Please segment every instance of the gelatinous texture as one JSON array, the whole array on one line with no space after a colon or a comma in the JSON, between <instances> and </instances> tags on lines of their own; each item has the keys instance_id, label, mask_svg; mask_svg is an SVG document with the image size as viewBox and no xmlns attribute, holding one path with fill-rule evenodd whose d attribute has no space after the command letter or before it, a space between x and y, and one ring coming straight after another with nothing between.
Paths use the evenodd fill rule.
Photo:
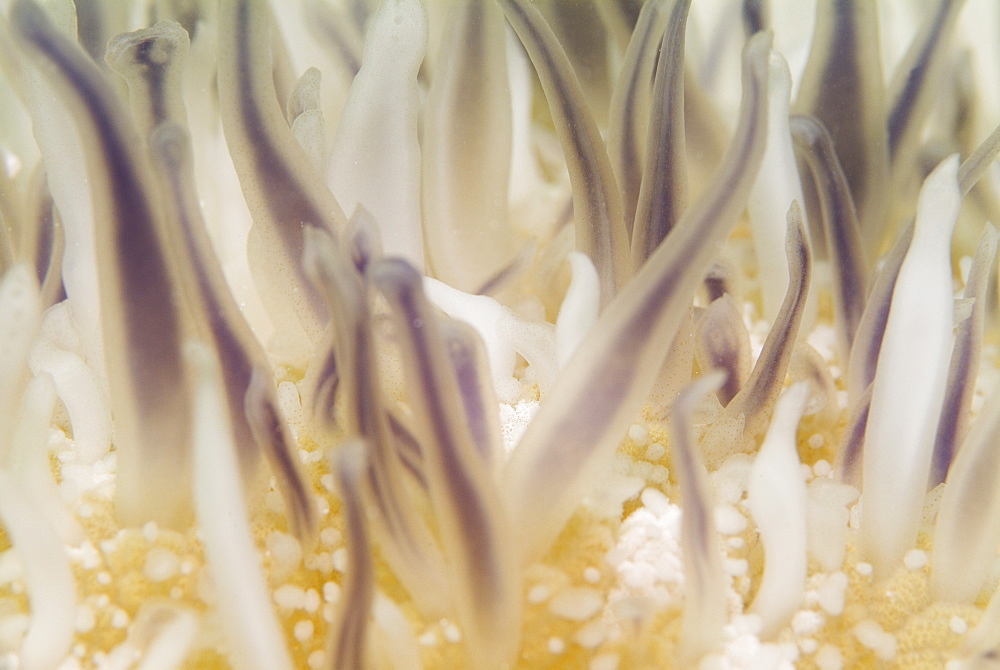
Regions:
<instances>
[{"instance_id":1,"label":"gelatinous texture","mask_svg":"<svg viewBox=\"0 0 1000 670\"><path fill-rule=\"evenodd\" d=\"M46 307L52 305L66 298L62 277L62 266L65 249L65 237L60 215L56 210L45 179L39 174L33 181L28 199L29 204L19 232L18 257L26 261L33 262L40 286L41 300Z\"/></svg>"},{"instance_id":2,"label":"gelatinous texture","mask_svg":"<svg viewBox=\"0 0 1000 670\"><path fill-rule=\"evenodd\" d=\"M623 202L623 219L630 236L632 231L642 178L648 132L650 92L662 40L660 36L670 16L670 3L665 0L654 0L643 4L625 54L621 72L612 93L609 116L611 120L608 139L609 155L621 190Z\"/></svg>"},{"instance_id":3,"label":"gelatinous texture","mask_svg":"<svg viewBox=\"0 0 1000 670\"><path fill-rule=\"evenodd\" d=\"M872 382L876 373L878 357L882 344L893 292L900 269L912 239L913 227L912 222L903 229L874 279L865 308L858 326L848 370L848 389L850 397L850 407L856 408L857 399ZM984 175L989 167L1000 153L1000 126L993 131L959 167L957 175L959 190L963 197L968 194Z\"/></svg>"},{"instance_id":4,"label":"gelatinous texture","mask_svg":"<svg viewBox=\"0 0 1000 670\"><path fill-rule=\"evenodd\" d=\"M797 447L796 430L808 397L808 385L800 383L793 386L778 399L767 434L755 458L749 477L748 504L759 531L764 551L764 568L761 584L749 609L763 618L762 638L772 638L798 609L804 596L807 571L806 532L807 491L801 473Z\"/></svg>"},{"instance_id":5,"label":"gelatinous texture","mask_svg":"<svg viewBox=\"0 0 1000 670\"><path fill-rule=\"evenodd\" d=\"M464 0L451 4L424 115L423 208L427 254L435 275L447 284L468 292L476 290L511 261L516 249L516 239L508 221L507 190L511 148L511 104L508 90L503 12L492 2ZM467 57L454 57L460 52Z\"/></svg>"},{"instance_id":6,"label":"gelatinous texture","mask_svg":"<svg viewBox=\"0 0 1000 670\"><path fill-rule=\"evenodd\" d=\"M576 248L591 257L601 279L601 304L606 306L632 275L627 234L623 218L622 201L604 142L564 50L538 10L526 0L500 0L500 5L525 48L540 79L566 159L573 191L573 214L576 236Z\"/></svg>"},{"instance_id":7,"label":"gelatinous texture","mask_svg":"<svg viewBox=\"0 0 1000 670\"><path fill-rule=\"evenodd\" d=\"M200 345L193 345L187 350L195 375L195 390L193 444L194 456L194 495L197 517L204 536L203 541L206 560L217 594L223 629L237 665L252 670L291 670L294 666L276 616L248 520L248 513L241 480L237 452L228 418L227 403L221 371L209 350Z\"/></svg>"},{"instance_id":8,"label":"gelatinous texture","mask_svg":"<svg viewBox=\"0 0 1000 670\"><path fill-rule=\"evenodd\" d=\"M442 322L443 334L456 378L468 429L478 452L491 473L497 472L502 461L503 453L499 420L495 410L497 403L484 347L473 329L457 321Z\"/></svg>"},{"instance_id":9,"label":"gelatinous texture","mask_svg":"<svg viewBox=\"0 0 1000 670\"><path fill-rule=\"evenodd\" d=\"M864 310L857 329L852 347L848 370L848 381L849 403L852 408L856 407L860 397L871 384L875 378L879 354L883 342L885 329L891 305L893 292L901 265L912 240L914 226L908 225L900 234L873 281Z\"/></svg>"},{"instance_id":10,"label":"gelatinous texture","mask_svg":"<svg viewBox=\"0 0 1000 670\"><path fill-rule=\"evenodd\" d=\"M743 0L742 5L742 16L745 34L749 37L763 30L768 29L768 13L766 3L762 0Z\"/></svg>"},{"instance_id":11,"label":"gelatinous texture","mask_svg":"<svg viewBox=\"0 0 1000 670\"><path fill-rule=\"evenodd\" d=\"M972 403L981 359L988 295L988 281L994 276L998 244L998 234L995 227L988 223L984 231L967 280L963 298L972 301L970 314L955 327L955 346L952 352L946 391L936 436L929 483L930 489L944 481L959 446L965 437L972 419Z\"/></svg>"},{"instance_id":12,"label":"gelatinous texture","mask_svg":"<svg viewBox=\"0 0 1000 670\"><path fill-rule=\"evenodd\" d=\"M1000 394L994 391L958 452L948 474L934 530L931 582L934 597L956 602L974 602L984 586L1000 542L1000 490L996 485L1000 472L1000 452L996 444L996 435L1000 427Z\"/></svg>"},{"instance_id":13,"label":"gelatinous texture","mask_svg":"<svg viewBox=\"0 0 1000 670\"><path fill-rule=\"evenodd\" d=\"M54 29L42 10L28 1L14 5L12 20L18 33L40 63L49 64L45 71L69 107L75 110L76 125L85 146L94 197L104 346L123 355L108 357L109 383L116 424L116 444L119 452L118 509L122 519L132 523L153 519L172 526L185 526L190 514L187 485L188 397L180 351L181 326L174 295L177 283L165 252L164 225L158 206L154 181L134 128L111 86L86 55Z\"/></svg>"},{"instance_id":14,"label":"gelatinous texture","mask_svg":"<svg viewBox=\"0 0 1000 670\"><path fill-rule=\"evenodd\" d=\"M862 545L867 559L875 565L878 575L885 577L915 543L929 471L934 440L947 378L948 363L953 343L953 306L949 242L958 212L960 193L957 180L958 158L953 156L942 163L926 181L921 191L913 237L894 289L874 383L864 446L863 466L865 513L862 529Z\"/></svg>"},{"instance_id":15,"label":"gelatinous texture","mask_svg":"<svg viewBox=\"0 0 1000 670\"><path fill-rule=\"evenodd\" d=\"M77 594L70 563L59 536L43 517L23 486L6 470L0 468L0 520L12 542L17 544L16 555L25 567L25 578L32 618L20 651L20 665L27 670L45 670L56 667L66 655L73 642Z\"/></svg>"},{"instance_id":16,"label":"gelatinous texture","mask_svg":"<svg viewBox=\"0 0 1000 670\"><path fill-rule=\"evenodd\" d=\"M740 420L743 424L743 444L740 448L727 438L728 429L726 421L719 422L718 432L709 434L704 441L704 457L709 467L716 467L737 448L747 452L754 449L770 423L774 406L782 390L792 357L808 294L812 268L812 262L800 209L797 202L793 202L787 216L786 252L789 281L784 300L755 365L747 381L726 408L726 416L731 420Z\"/></svg>"},{"instance_id":17,"label":"gelatinous texture","mask_svg":"<svg viewBox=\"0 0 1000 670\"><path fill-rule=\"evenodd\" d=\"M153 162L169 200L168 217L173 255L184 268L185 279L182 283L188 307L192 310L198 334L214 344L220 358L229 414L245 482L253 483L261 453L266 457L278 481L289 513L291 525L297 536L304 540L314 534L317 520L308 487L295 457L297 450L278 405L267 357L248 326L230 292L207 234L200 210L195 186L189 141L184 129L170 121L156 128L150 139Z\"/></svg>"},{"instance_id":18,"label":"gelatinous texture","mask_svg":"<svg viewBox=\"0 0 1000 670\"><path fill-rule=\"evenodd\" d=\"M129 87L129 96L133 117L140 136L145 137L159 124L169 121L184 124L186 115L181 94L184 69L184 61L190 46L188 33L175 21L162 21L149 28L119 35L110 42L105 59L109 65L125 79Z\"/></svg>"},{"instance_id":19,"label":"gelatinous texture","mask_svg":"<svg viewBox=\"0 0 1000 670\"><path fill-rule=\"evenodd\" d=\"M920 129L933 107L935 84L946 72L946 47L957 23L959 11L964 4L964 0L938 0L934 7L927 12L920 30L893 76L889 86L887 123L889 143L889 156L893 171L897 173L918 148Z\"/></svg>"},{"instance_id":20,"label":"gelatinous texture","mask_svg":"<svg viewBox=\"0 0 1000 670\"><path fill-rule=\"evenodd\" d=\"M821 207L823 228L833 279L833 292L839 356L842 361L849 360L852 345L865 305L868 275L855 204L844 173L834 149L834 141L821 122L809 117L792 117L791 122L792 134L811 170Z\"/></svg>"},{"instance_id":21,"label":"gelatinous texture","mask_svg":"<svg viewBox=\"0 0 1000 670\"><path fill-rule=\"evenodd\" d=\"M387 0L371 19L366 37L362 67L355 78L339 123L327 171L327 180L342 209L351 216L359 204L370 212L379 225L386 254L405 258L419 268L425 267L421 211L421 151L418 142L418 110L420 102L417 74L426 50L428 28L426 10L418 0Z\"/></svg>"},{"instance_id":22,"label":"gelatinous texture","mask_svg":"<svg viewBox=\"0 0 1000 670\"><path fill-rule=\"evenodd\" d=\"M364 507L364 482L369 464L367 459L365 442L361 441L351 441L338 447L332 459L339 492L345 508L344 514L347 537L348 558L345 578L336 620L332 623L335 633L331 636L328 657L331 668L366 668L367 638L375 588L374 567L370 557L372 547L367 528Z\"/></svg>"},{"instance_id":23,"label":"gelatinous texture","mask_svg":"<svg viewBox=\"0 0 1000 670\"><path fill-rule=\"evenodd\" d=\"M725 407L732 401L749 376L752 367L750 339L735 300L727 294L713 301L696 322L695 339L695 359L702 370L722 369L726 372L726 379L717 392L720 403Z\"/></svg>"},{"instance_id":24,"label":"gelatinous texture","mask_svg":"<svg viewBox=\"0 0 1000 670\"><path fill-rule=\"evenodd\" d=\"M32 344L38 332L41 315L41 307L37 284L28 266L23 263L12 267L0 279L0 311L5 317L0 323L0 425L13 426L17 414L19 398L28 374L27 363ZM11 435L8 429L0 439L0 461L6 461L9 457Z\"/></svg>"},{"instance_id":25,"label":"gelatinous texture","mask_svg":"<svg viewBox=\"0 0 1000 670\"><path fill-rule=\"evenodd\" d=\"M420 515L421 510L409 500L409 488L389 421L385 394L380 384L377 369L374 333L367 295L367 281L345 257L329 236L317 231L307 231L306 270L337 316L332 325L334 329L334 347L338 354L338 373L347 403L346 420L343 428L348 436L361 436L368 446L370 466L367 485L377 514L373 515L374 531L382 550L403 584L426 611L440 613L447 608L450 597L445 590L442 560L426 525ZM420 459L420 473L424 471L423 458Z\"/></svg>"},{"instance_id":26,"label":"gelatinous texture","mask_svg":"<svg viewBox=\"0 0 1000 670\"><path fill-rule=\"evenodd\" d=\"M815 30L809 57L794 107L795 113L815 116L829 131L838 161L842 168L861 223L862 236L865 241L865 267L870 267L884 232L884 217L888 200L880 190L888 187L888 140L884 114L884 88L879 41L879 26L876 3L841 0L821 0L817 5Z\"/></svg>"},{"instance_id":27,"label":"gelatinous texture","mask_svg":"<svg viewBox=\"0 0 1000 670\"><path fill-rule=\"evenodd\" d=\"M255 283L272 319L282 325L282 336L287 338L291 356L302 361L309 354L309 340L317 339L327 318L326 308L304 277L301 266L304 227L315 227L337 233L346 225L342 211L316 171L311 166L286 123L274 89L268 45L268 10L263 0L241 0L220 4L218 58L218 82L223 125L229 150L240 179L240 185L253 217L248 246Z\"/></svg>"},{"instance_id":28,"label":"gelatinous texture","mask_svg":"<svg viewBox=\"0 0 1000 670\"><path fill-rule=\"evenodd\" d=\"M300 77L288 100L286 112L295 139L306 154L311 165L318 171L322 169L325 161L326 145L326 137L320 97L321 79L320 71L315 68L309 68Z\"/></svg>"},{"instance_id":29,"label":"gelatinous texture","mask_svg":"<svg viewBox=\"0 0 1000 670\"><path fill-rule=\"evenodd\" d=\"M523 530L525 559L535 557L548 546L573 510L585 485L613 453L620 437L651 387L666 355L663 344L673 337L689 309L690 299L713 259L713 246L724 238L742 209L763 152L767 119L766 96L768 37L752 39L744 53L744 98L739 128L711 189L684 214L669 242L662 245L632 281L629 291L610 305L557 382L550 399L530 425L504 474L504 496L515 521L532 520Z\"/></svg>"},{"instance_id":30,"label":"gelatinous texture","mask_svg":"<svg viewBox=\"0 0 1000 670\"><path fill-rule=\"evenodd\" d=\"M450 568L453 595L473 657L486 667L496 667L511 661L519 647L520 595L520 574L517 551L512 542L513 535L497 487L477 450L467 417L462 417L460 387L449 363L445 340L430 304L422 292L420 275L402 259L377 261L370 270L372 280L388 300L400 340L410 400L419 430L426 436L423 463L434 515Z\"/></svg>"},{"instance_id":31,"label":"gelatinous texture","mask_svg":"<svg viewBox=\"0 0 1000 670\"><path fill-rule=\"evenodd\" d=\"M683 558L686 577L686 597L682 625L680 660L688 663L717 648L722 641L726 612L725 576L720 558L719 536L713 516L714 504L705 466L701 463L693 428L693 415L704 396L719 388L723 381L724 373L713 371L690 384L678 397L671 410L674 447L680 476L682 504L685 511L682 528Z\"/></svg>"},{"instance_id":32,"label":"gelatinous texture","mask_svg":"<svg viewBox=\"0 0 1000 670\"><path fill-rule=\"evenodd\" d=\"M35 277L27 265L18 263L0 279L0 311L5 317L0 333L0 418L4 427L0 441L0 520L15 547L14 552L25 572L25 583L31 614L21 649L21 662L26 669L43 670L55 667L66 654L72 644L77 594L69 560L62 548L63 539L59 523L65 520L66 513L50 495L57 493L47 472L45 453L38 448L39 439L45 439L55 403L55 392L51 379L45 375L28 380L27 360L29 346L39 327L41 304Z\"/></svg>"},{"instance_id":33,"label":"gelatinous texture","mask_svg":"<svg viewBox=\"0 0 1000 670\"><path fill-rule=\"evenodd\" d=\"M635 268L640 268L675 226L687 204L687 183L684 102L684 60L685 34L690 0L675 0L668 5L668 19L658 55L659 59L652 91L646 144L645 161L632 230L632 263Z\"/></svg>"},{"instance_id":34,"label":"gelatinous texture","mask_svg":"<svg viewBox=\"0 0 1000 670\"><path fill-rule=\"evenodd\" d=\"M599 279L596 270L588 257L580 252L570 252L567 259L572 269L572 278L560 308L556 323L556 351L559 366L564 367L569 361L579 345L597 320L599 308Z\"/></svg>"},{"instance_id":35,"label":"gelatinous texture","mask_svg":"<svg viewBox=\"0 0 1000 670\"><path fill-rule=\"evenodd\" d=\"M789 104L791 85L791 77L788 64L780 54L772 52L769 65L768 118L767 147L748 202L748 210L759 271L764 320L769 323L775 322L789 283L788 265L782 255L782 242L786 237L786 214L793 201L801 206L805 202L796 163L789 124Z\"/></svg>"}]
</instances>

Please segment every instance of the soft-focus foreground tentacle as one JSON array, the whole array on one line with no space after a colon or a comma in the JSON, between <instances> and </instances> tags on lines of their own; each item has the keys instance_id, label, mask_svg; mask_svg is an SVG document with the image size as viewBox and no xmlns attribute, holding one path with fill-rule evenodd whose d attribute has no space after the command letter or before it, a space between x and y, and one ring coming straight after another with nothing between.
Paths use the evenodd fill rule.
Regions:
<instances>
[{"instance_id":1,"label":"soft-focus foreground tentacle","mask_svg":"<svg viewBox=\"0 0 1000 670\"><path fill-rule=\"evenodd\" d=\"M46 434L55 401L54 387L48 375L28 380L27 360L29 346L39 327L41 305L37 283L27 264L15 264L0 279L0 420L4 428L0 437L0 522L25 572L26 589L32 615L20 647L20 661L27 670L50 670L56 667L68 651L72 643L77 598L75 581L68 556L54 518L39 501L39 496L51 492L33 479L34 461L45 458L31 438Z\"/></svg>"},{"instance_id":2,"label":"soft-focus foreground tentacle","mask_svg":"<svg viewBox=\"0 0 1000 670\"><path fill-rule=\"evenodd\" d=\"M346 572L336 619L332 624L328 652L329 668L366 668L368 630L375 590L374 566L372 560L372 549L364 507L364 483L369 465L364 441L353 440L337 447L330 455L337 485L344 507L348 555Z\"/></svg>"},{"instance_id":3,"label":"soft-focus foreground tentacle","mask_svg":"<svg viewBox=\"0 0 1000 670\"><path fill-rule=\"evenodd\" d=\"M661 43L660 38L670 14L667 0L655 0L643 4L622 63L622 70L612 93L609 115L608 146L610 158L622 193L623 205L623 219L631 237L641 183L648 131L650 92Z\"/></svg>"},{"instance_id":4,"label":"soft-focus foreground tentacle","mask_svg":"<svg viewBox=\"0 0 1000 670\"><path fill-rule=\"evenodd\" d=\"M108 358L109 382L115 420L119 467L117 510L123 521L135 525L153 518L169 526L183 527L190 516L188 473L189 413L184 365L180 350L181 326L176 300L177 280L166 254L164 228L155 183L135 129L114 90L89 58L55 29L39 6L25 0L14 5L12 21L27 50L38 60L68 106L74 110L77 127L85 145L94 200L104 343L107 348L124 354Z\"/></svg>"},{"instance_id":5,"label":"soft-focus foreground tentacle","mask_svg":"<svg viewBox=\"0 0 1000 670\"><path fill-rule=\"evenodd\" d=\"M640 268L675 226L687 204L687 182L684 104L684 58L685 36L690 0L672 0L669 4L669 18L661 43L652 94L642 180L632 226L631 250L633 267Z\"/></svg>"},{"instance_id":6,"label":"soft-focus foreground tentacle","mask_svg":"<svg viewBox=\"0 0 1000 670\"><path fill-rule=\"evenodd\" d=\"M512 660L519 646L520 598L520 569L507 514L496 486L476 446L468 422L463 415L459 386L448 359L446 344L431 304L423 293L420 275L401 259L386 259L373 264L370 277L389 302L403 355L410 401L421 432L426 436L423 463L434 514L452 573L453 593L471 653L483 667L500 667Z\"/></svg>"},{"instance_id":7,"label":"soft-focus foreground tentacle","mask_svg":"<svg viewBox=\"0 0 1000 670\"><path fill-rule=\"evenodd\" d=\"M581 492L595 472L612 455L621 435L657 377L668 345L688 312L692 296L715 256L714 247L725 237L742 209L763 152L767 120L766 81L769 37L753 38L744 52L744 97L738 130L713 185L682 217L674 232L633 279L630 290L608 308L556 384L549 402L540 410L509 462L504 478L504 495L515 522L524 524L525 560L536 557L551 543L573 510Z\"/></svg>"},{"instance_id":8,"label":"soft-focus foreground tentacle","mask_svg":"<svg viewBox=\"0 0 1000 670\"><path fill-rule=\"evenodd\" d=\"M565 52L543 17L533 5L525 0L498 0L508 20L522 42L539 76L566 159L573 191L573 213L576 235L576 248L591 257L601 279L601 304L606 306L632 276L627 232L624 223L621 197L604 142Z\"/></svg>"},{"instance_id":9,"label":"soft-focus foreground tentacle","mask_svg":"<svg viewBox=\"0 0 1000 670\"><path fill-rule=\"evenodd\" d=\"M18 239L28 224L29 215L22 201L21 195L17 184L5 170L0 170L0 276L13 266L16 258L22 255L19 248L23 242Z\"/></svg>"},{"instance_id":10,"label":"soft-focus foreground tentacle","mask_svg":"<svg viewBox=\"0 0 1000 670\"><path fill-rule=\"evenodd\" d=\"M253 219L248 246L256 286L272 319L282 324L282 337L291 357L301 362L309 355L309 341L317 339L328 316L322 301L306 280L301 267L304 227L318 227L338 234L345 225L343 213L332 195L310 164L286 122L276 96L271 71L268 9L264 0L234 0L221 3L219 16L218 81L222 118L228 147ZM302 329L295 333L294 323L299 323Z\"/></svg>"},{"instance_id":11,"label":"soft-focus foreground tentacle","mask_svg":"<svg viewBox=\"0 0 1000 670\"><path fill-rule=\"evenodd\" d=\"M65 250L65 235L60 214L56 208L46 180L40 173L33 180L29 202L21 233L19 256L22 260L33 262L39 280L42 304L48 307L66 298L63 283L62 266Z\"/></svg>"},{"instance_id":12,"label":"soft-focus foreground tentacle","mask_svg":"<svg viewBox=\"0 0 1000 670\"><path fill-rule=\"evenodd\" d=\"M726 408L726 414L732 420L742 419L743 425L743 450L752 450L768 428L775 403L782 390L794 349L794 345L803 317L812 271L812 260L798 202L793 202L787 216L786 252L789 282L782 306L749 378ZM710 431L703 444L704 456L709 467L716 467L731 454L734 444L726 436L728 432L727 421L719 422L719 431Z\"/></svg>"},{"instance_id":13,"label":"soft-focus foreground tentacle","mask_svg":"<svg viewBox=\"0 0 1000 670\"><path fill-rule=\"evenodd\" d=\"M27 264L16 264L0 276L0 425L9 427L14 425L18 409L19 399L28 376L28 355L40 327L41 306L37 283ZM0 436L0 463L8 461L13 430L7 429Z\"/></svg>"},{"instance_id":14,"label":"soft-focus foreground tentacle","mask_svg":"<svg viewBox=\"0 0 1000 670\"><path fill-rule=\"evenodd\" d=\"M369 310L366 283L329 236L318 231L306 231L306 270L337 316L333 323L340 379L348 404L345 429L348 435L363 437L369 448L368 458L371 464L368 481L374 506L377 510L375 533L382 550L406 589L410 591L419 606L429 612L441 613L446 610L450 598L445 589L442 559L420 514L420 508L408 500L410 494L396 447L377 370L374 335Z\"/></svg>"},{"instance_id":15,"label":"soft-focus foreground tentacle","mask_svg":"<svg viewBox=\"0 0 1000 670\"><path fill-rule=\"evenodd\" d=\"M706 395L720 388L725 372L713 371L692 382L678 396L671 409L673 448L678 465L682 502L685 511L682 523L682 544L686 583L686 599L682 622L681 647L678 659L687 664L718 647L723 639L723 628L726 618L725 574L722 567L719 536L713 515L714 505L707 471L701 461L693 428L694 413Z\"/></svg>"},{"instance_id":16,"label":"soft-focus foreground tentacle","mask_svg":"<svg viewBox=\"0 0 1000 670\"><path fill-rule=\"evenodd\" d=\"M435 276L450 285L471 293L509 263L516 251L516 239L507 218L507 191L511 146L511 104L508 88L503 14L493 1L465 0L451 4L435 72L431 84L424 121L423 208L428 258Z\"/></svg>"},{"instance_id":17,"label":"soft-focus foreground tentacle","mask_svg":"<svg viewBox=\"0 0 1000 670\"><path fill-rule=\"evenodd\" d=\"M884 114L884 86L879 48L879 26L876 3L823 0L817 3L816 22L812 45L794 109L795 113L815 116L829 131L838 161L842 167L861 224L865 267L871 266L884 231L883 219L888 201L883 190L889 186L888 138Z\"/></svg>"},{"instance_id":18,"label":"soft-focus foreground tentacle","mask_svg":"<svg viewBox=\"0 0 1000 670\"><path fill-rule=\"evenodd\" d=\"M0 522L11 541L15 554L25 567L26 588L32 612L32 619L20 649L20 665L27 670L51 670L57 667L72 646L77 593L69 558L59 536L44 517L38 513L24 487L6 469L0 469Z\"/></svg>"},{"instance_id":19,"label":"soft-focus foreground tentacle","mask_svg":"<svg viewBox=\"0 0 1000 670\"><path fill-rule=\"evenodd\" d=\"M840 360L844 363L848 361L856 330L863 314L868 284L867 260L864 255L857 213L848 183L834 148L834 141L820 121L813 118L797 116L791 119L791 128L793 136L811 170L822 211L824 236L833 276L833 292Z\"/></svg>"},{"instance_id":20,"label":"soft-focus foreground tentacle","mask_svg":"<svg viewBox=\"0 0 1000 670\"><path fill-rule=\"evenodd\" d=\"M950 237L956 221L961 196L957 180L958 160L955 155L942 163L927 179L921 191L913 237L896 282L875 377L864 445L863 470L864 518L862 528L862 547L881 578L888 575L916 539L953 342L953 299L951 289Z\"/></svg>"}]
</instances>

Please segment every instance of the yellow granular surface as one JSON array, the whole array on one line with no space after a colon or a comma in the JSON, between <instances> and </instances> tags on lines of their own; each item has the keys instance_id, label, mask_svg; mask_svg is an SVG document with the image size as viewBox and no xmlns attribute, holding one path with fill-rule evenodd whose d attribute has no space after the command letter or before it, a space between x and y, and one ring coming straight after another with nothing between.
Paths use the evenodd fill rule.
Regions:
<instances>
[{"instance_id":1,"label":"yellow granular surface","mask_svg":"<svg viewBox=\"0 0 1000 670\"><path fill-rule=\"evenodd\" d=\"M643 506L638 496L624 502L621 521L602 519L581 507L544 558L524 574L522 648L515 669L586 668L597 659L596 668L669 668L674 666L682 609L680 602L635 620L609 612L608 595L621 584L605 557L616 544L619 523ZM143 608L157 602L171 603L203 614L204 631L185 663L184 668L230 668L219 624L212 613L213 593L196 527L180 532L154 527L120 530L108 500L87 499L75 510L89 540L84 550L72 554L81 614L73 653L82 668L94 667L128 639ZM884 583L876 584L852 544L842 569L848 582L842 614L830 614L808 595L801 610L818 615L819 627L802 635L787 625L774 641L798 646L797 668L819 668L818 655L838 649L844 667L942 668L982 616L981 608L932 602L928 592L929 566L913 570L902 567ZM318 540L289 571L276 564L268 541L288 537L276 492L251 502L253 527L264 570L276 599L275 607L297 668L321 667L343 577L344 530L326 459L309 440L303 440L305 466L323 512ZM377 571L379 590L399 606L410 621L425 668L474 668L454 621L423 621L390 571L379 560ZM677 499L667 429L647 412L643 424L650 436L642 444L626 438L619 452L634 472L647 474L647 484L673 499ZM733 580L733 589L747 604L758 586L765 561L751 521L735 546L726 545L727 558L746 560L748 574ZM553 614L550 606L553 596L571 587L600 592L605 605L596 614L577 620ZM870 619L897 640L895 658L886 662L859 641L854 627ZM22 581L16 579L0 587L0 617L30 611ZM829 455L826 449L802 444L803 460L812 464ZM831 434L836 428L811 425L805 420L799 431L804 442L811 434ZM295 606L279 606L279 593L294 595ZM6 535L0 531L0 551L11 549ZM918 547L929 554L929 537L923 534ZM665 444L664 452L649 451L649 443ZM811 579L816 577L817 565L810 566Z\"/></svg>"}]
</instances>

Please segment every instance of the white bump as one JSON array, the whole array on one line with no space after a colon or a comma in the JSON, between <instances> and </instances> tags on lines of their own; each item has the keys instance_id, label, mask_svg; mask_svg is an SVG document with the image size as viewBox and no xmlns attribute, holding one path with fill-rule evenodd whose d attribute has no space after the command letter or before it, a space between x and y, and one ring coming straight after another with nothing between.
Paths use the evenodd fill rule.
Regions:
<instances>
[{"instance_id":1,"label":"white bump","mask_svg":"<svg viewBox=\"0 0 1000 670\"><path fill-rule=\"evenodd\" d=\"M896 657L897 641L893 635L886 633L878 623L871 619L865 619L852 628L855 637L861 644L875 653L878 658L884 661L891 661Z\"/></svg>"},{"instance_id":2,"label":"white bump","mask_svg":"<svg viewBox=\"0 0 1000 670\"><path fill-rule=\"evenodd\" d=\"M539 584L532 587L529 591L527 597L530 604L539 604L547 600L550 596L551 592L548 586Z\"/></svg>"},{"instance_id":3,"label":"white bump","mask_svg":"<svg viewBox=\"0 0 1000 670\"><path fill-rule=\"evenodd\" d=\"M342 539L342 535L338 530L331 527L327 527L322 530L320 534L320 539L323 545L331 547L339 545Z\"/></svg>"},{"instance_id":4,"label":"white bump","mask_svg":"<svg viewBox=\"0 0 1000 670\"><path fill-rule=\"evenodd\" d=\"M918 549L912 549L904 555L903 563L907 569L915 571L920 569L927 565L928 559L926 552Z\"/></svg>"},{"instance_id":5,"label":"white bump","mask_svg":"<svg viewBox=\"0 0 1000 670\"><path fill-rule=\"evenodd\" d=\"M743 559L726 559L724 562L724 571L731 576L736 577L747 575L749 566L747 560Z\"/></svg>"},{"instance_id":6,"label":"white bump","mask_svg":"<svg viewBox=\"0 0 1000 670\"><path fill-rule=\"evenodd\" d=\"M159 538L159 529L157 523L154 521L149 521L142 527L142 535L148 542L153 543Z\"/></svg>"},{"instance_id":7,"label":"white bump","mask_svg":"<svg viewBox=\"0 0 1000 670\"><path fill-rule=\"evenodd\" d=\"M275 602L282 610L288 610L301 609L305 602L305 593L303 589L294 585L286 584L275 590L273 596Z\"/></svg>"},{"instance_id":8,"label":"white bump","mask_svg":"<svg viewBox=\"0 0 1000 670\"><path fill-rule=\"evenodd\" d=\"M814 474L818 477L823 477L827 476L831 473L832 469L832 465L827 461L825 459L821 459L814 464L813 469Z\"/></svg>"},{"instance_id":9,"label":"white bump","mask_svg":"<svg viewBox=\"0 0 1000 670\"><path fill-rule=\"evenodd\" d=\"M558 593L549 603L548 608L551 613L559 617L576 621L584 621L595 615L603 605L603 594L595 589L586 587L578 587L566 589Z\"/></svg>"},{"instance_id":10,"label":"white bump","mask_svg":"<svg viewBox=\"0 0 1000 670\"><path fill-rule=\"evenodd\" d=\"M639 446L645 446L649 440L649 432L645 427L639 424L633 424L628 431L629 438Z\"/></svg>"},{"instance_id":11,"label":"white bump","mask_svg":"<svg viewBox=\"0 0 1000 670\"><path fill-rule=\"evenodd\" d=\"M838 616L844 612L846 593L849 581L845 573L839 571L829 575L817 591L817 596L818 602L823 611L833 616Z\"/></svg>"},{"instance_id":12,"label":"white bump","mask_svg":"<svg viewBox=\"0 0 1000 670\"><path fill-rule=\"evenodd\" d=\"M330 603L334 603L338 602L341 596L341 589L340 585L334 582L326 582L323 586L323 597L326 602Z\"/></svg>"},{"instance_id":13,"label":"white bump","mask_svg":"<svg viewBox=\"0 0 1000 670\"><path fill-rule=\"evenodd\" d=\"M293 636L300 642L304 642L312 638L314 631L314 624L310 619L297 621L293 628Z\"/></svg>"},{"instance_id":14,"label":"white bump","mask_svg":"<svg viewBox=\"0 0 1000 670\"><path fill-rule=\"evenodd\" d=\"M817 666L820 670L842 670L843 666L843 657L839 648L830 644L823 644L814 658Z\"/></svg>"},{"instance_id":15,"label":"white bump","mask_svg":"<svg viewBox=\"0 0 1000 670\"><path fill-rule=\"evenodd\" d=\"M339 572L345 572L347 565L347 553L345 548L341 547L332 553L333 567Z\"/></svg>"},{"instance_id":16,"label":"white bump","mask_svg":"<svg viewBox=\"0 0 1000 670\"><path fill-rule=\"evenodd\" d=\"M730 505L721 505L715 508L715 521L718 532L723 535L736 535L743 532L746 528L748 523L747 518L734 507Z\"/></svg>"},{"instance_id":17,"label":"white bump","mask_svg":"<svg viewBox=\"0 0 1000 670\"><path fill-rule=\"evenodd\" d=\"M312 614L318 611L321 602L319 594L315 589L310 588L306 591L303 605L303 609L308 613Z\"/></svg>"},{"instance_id":18,"label":"white bump","mask_svg":"<svg viewBox=\"0 0 1000 670\"><path fill-rule=\"evenodd\" d=\"M157 583L166 581L172 578L176 575L180 561L175 553L164 548L159 547L155 547L147 553L144 565L144 574L149 580Z\"/></svg>"},{"instance_id":19,"label":"white bump","mask_svg":"<svg viewBox=\"0 0 1000 670\"><path fill-rule=\"evenodd\" d=\"M456 644L461 641L462 637L461 632L455 624L446 620L442 620L442 629L445 640L453 644Z\"/></svg>"},{"instance_id":20,"label":"white bump","mask_svg":"<svg viewBox=\"0 0 1000 670\"><path fill-rule=\"evenodd\" d=\"M595 620L585 625L578 630L574 636L574 641L580 646L586 649L593 649L599 646L605 639L607 632L606 628L600 620Z\"/></svg>"}]
</instances>

